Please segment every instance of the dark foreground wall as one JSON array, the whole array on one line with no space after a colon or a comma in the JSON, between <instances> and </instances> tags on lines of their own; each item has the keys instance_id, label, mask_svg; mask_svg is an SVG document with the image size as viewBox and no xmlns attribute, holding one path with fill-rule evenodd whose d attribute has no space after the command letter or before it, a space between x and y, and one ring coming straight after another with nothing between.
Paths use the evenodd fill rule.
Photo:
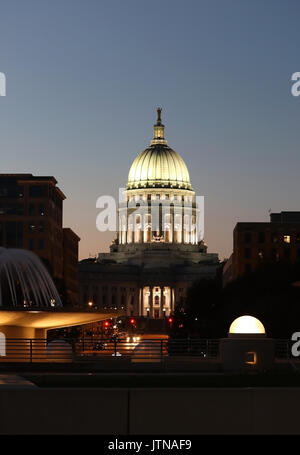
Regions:
<instances>
[{"instance_id":1,"label":"dark foreground wall","mask_svg":"<svg viewBox=\"0 0 300 455\"><path fill-rule=\"evenodd\" d=\"M8 388L0 391L0 434L112 434L116 435L135 434L248 434L291 434L300 433L298 416L300 407L300 388L254 388L236 389L232 388L170 389L73 389Z\"/></svg>"}]
</instances>

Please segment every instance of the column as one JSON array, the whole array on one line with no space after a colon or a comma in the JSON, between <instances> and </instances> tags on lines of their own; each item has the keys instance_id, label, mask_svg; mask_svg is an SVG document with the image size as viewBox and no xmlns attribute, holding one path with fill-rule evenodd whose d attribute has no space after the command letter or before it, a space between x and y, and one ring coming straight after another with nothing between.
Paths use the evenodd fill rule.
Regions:
<instances>
[{"instance_id":1,"label":"column","mask_svg":"<svg viewBox=\"0 0 300 455\"><path fill-rule=\"evenodd\" d=\"M150 286L150 318L153 318L153 286Z\"/></svg>"},{"instance_id":2,"label":"column","mask_svg":"<svg viewBox=\"0 0 300 455\"><path fill-rule=\"evenodd\" d=\"M171 227L172 243L174 243L174 228L175 220L174 205L171 209Z\"/></svg>"},{"instance_id":3,"label":"column","mask_svg":"<svg viewBox=\"0 0 300 455\"><path fill-rule=\"evenodd\" d=\"M125 244L129 243L128 242L128 234L127 236L128 230L128 200L126 200L126 225L125 240Z\"/></svg>"},{"instance_id":4,"label":"column","mask_svg":"<svg viewBox=\"0 0 300 455\"><path fill-rule=\"evenodd\" d=\"M163 222L162 218L163 214L162 206L163 205L159 204L159 210L158 208L159 218L159 236L162 236L163 232L162 227L163 226Z\"/></svg>"},{"instance_id":5,"label":"column","mask_svg":"<svg viewBox=\"0 0 300 455\"><path fill-rule=\"evenodd\" d=\"M162 285L160 288L160 317L163 318L165 312L163 311L164 307L164 293L163 295L164 288Z\"/></svg>"},{"instance_id":6,"label":"column","mask_svg":"<svg viewBox=\"0 0 300 455\"><path fill-rule=\"evenodd\" d=\"M173 290L171 286L170 289L170 312L173 312Z\"/></svg>"},{"instance_id":7,"label":"column","mask_svg":"<svg viewBox=\"0 0 300 455\"><path fill-rule=\"evenodd\" d=\"M147 225L146 221L147 219L147 215L145 214L143 214L143 223L142 227L143 237L143 242L146 243L147 241L147 230L146 225Z\"/></svg>"},{"instance_id":8,"label":"column","mask_svg":"<svg viewBox=\"0 0 300 455\"><path fill-rule=\"evenodd\" d=\"M141 316L145 316L144 315L144 289L142 285L140 292L141 290L141 298L140 313Z\"/></svg>"},{"instance_id":9,"label":"column","mask_svg":"<svg viewBox=\"0 0 300 455\"><path fill-rule=\"evenodd\" d=\"M185 241L185 236L184 219L184 211L185 213L184 206L184 200L181 202L182 206L182 218L181 235L181 243L184 243Z\"/></svg>"},{"instance_id":10,"label":"column","mask_svg":"<svg viewBox=\"0 0 300 455\"><path fill-rule=\"evenodd\" d=\"M121 211L119 211L118 222L118 241L121 245L122 243L122 224Z\"/></svg>"}]
</instances>

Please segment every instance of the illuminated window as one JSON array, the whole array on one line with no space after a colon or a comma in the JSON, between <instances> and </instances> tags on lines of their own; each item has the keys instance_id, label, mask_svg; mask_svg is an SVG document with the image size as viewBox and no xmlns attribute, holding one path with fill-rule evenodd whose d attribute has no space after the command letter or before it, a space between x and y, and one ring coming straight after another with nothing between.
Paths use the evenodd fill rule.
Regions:
<instances>
[{"instance_id":1,"label":"illuminated window","mask_svg":"<svg viewBox=\"0 0 300 455\"><path fill-rule=\"evenodd\" d=\"M257 363L257 353L255 352L246 352L245 355L245 363L249 365L256 365Z\"/></svg>"},{"instance_id":2,"label":"illuminated window","mask_svg":"<svg viewBox=\"0 0 300 455\"><path fill-rule=\"evenodd\" d=\"M284 235L284 242L289 244L290 242L290 235Z\"/></svg>"}]
</instances>

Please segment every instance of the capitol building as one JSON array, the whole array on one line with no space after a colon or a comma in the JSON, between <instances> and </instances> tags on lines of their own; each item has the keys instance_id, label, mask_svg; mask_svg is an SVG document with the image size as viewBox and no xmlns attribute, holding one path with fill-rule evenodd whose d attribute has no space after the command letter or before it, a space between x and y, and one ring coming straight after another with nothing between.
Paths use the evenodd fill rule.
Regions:
<instances>
[{"instance_id":1,"label":"capitol building","mask_svg":"<svg viewBox=\"0 0 300 455\"><path fill-rule=\"evenodd\" d=\"M108 253L99 253L97 259L86 259L79 262L80 292L80 304L85 307L89 305L99 308L117 308L126 310L128 316L162 320L172 314L176 304L184 301L188 288L196 281L202 278L214 278L219 264L218 254L208 253L203 238L202 214L190 181L189 173L186 164L180 155L168 146L161 118L161 109L158 108L154 134L149 146L135 158L130 168L126 188L118 208L118 231Z\"/></svg>"}]
</instances>

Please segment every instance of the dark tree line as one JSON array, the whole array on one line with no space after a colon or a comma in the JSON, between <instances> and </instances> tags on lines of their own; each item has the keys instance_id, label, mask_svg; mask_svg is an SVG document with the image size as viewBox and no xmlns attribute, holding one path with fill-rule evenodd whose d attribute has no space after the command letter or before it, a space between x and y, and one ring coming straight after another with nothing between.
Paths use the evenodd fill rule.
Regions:
<instances>
[{"instance_id":1,"label":"dark tree line","mask_svg":"<svg viewBox=\"0 0 300 455\"><path fill-rule=\"evenodd\" d=\"M227 335L231 322L236 318L243 315L249 315L257 317L264 325L268 336L278 338L290 338L293 332L300 331L300 264L291 265L284 263L268 264L262 266L254 272L246 275L230 283L223 289L220 276L215 279L203 279L197 282L190 288L185 302L180 306L176 306L171 334L176 337L182 337L219 338Z\"/></svg>"}]
</instances>

